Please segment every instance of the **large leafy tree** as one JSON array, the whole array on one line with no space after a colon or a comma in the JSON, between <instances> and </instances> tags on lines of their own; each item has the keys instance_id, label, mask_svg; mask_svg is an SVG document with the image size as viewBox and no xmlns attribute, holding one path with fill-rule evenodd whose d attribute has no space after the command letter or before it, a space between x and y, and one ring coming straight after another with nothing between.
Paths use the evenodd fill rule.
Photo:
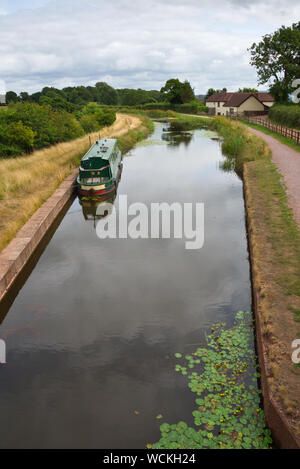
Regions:
<instances>
[{"instance_id":1,"label":"large leafy tree","mask_svg":"<svg viewBox=\"0 0 300 469\"><path fill-rule=\"evenodd\" d=\"M250 49L251 57L250 63L257 69L259 84L269 83L271 92L277 101L283 101L287 99L289 94L292 90L292 84L293 80L300 77L300 21L289 27L283 26L272 34L265 35L259 43L253 43Z\"/></svg>"},{"instance_id":2,"label":"large leafy tree","mask_svg":"<svg viewBox=\"0 0 300 469\"><path fill-rule=\"evenodd\" d=\"M114 105L118 104L118 94L116 90L105 82L97 82L95 86L96 86L98 93L98 99L97 101L102 104L110 105Z\"/></svg>"},{"instance_id":3,"label":"large leafy tree","mask_svg":"<svg viewBox=\"0 0 300 469\"><path fill-rule=\"evenodd\" d=\"M166 84L162 87L160 91L164 98L171 104L182 104L191 101L195 99L195 95L193 89L188 81L182 82L178 79L172 79L167 80Z\"/></svg>"},{"instance_id":4,"label":"large leafy tree","mask_svg":"<svg viewBox=\"0 0 300 469\"><path fill-rule=\"evenodd\" d=\"M18 97L16 93L12 91L8 91L6 94L6 103L14 102L15 104L18 100Z\"/></svg>"}]
</instances>

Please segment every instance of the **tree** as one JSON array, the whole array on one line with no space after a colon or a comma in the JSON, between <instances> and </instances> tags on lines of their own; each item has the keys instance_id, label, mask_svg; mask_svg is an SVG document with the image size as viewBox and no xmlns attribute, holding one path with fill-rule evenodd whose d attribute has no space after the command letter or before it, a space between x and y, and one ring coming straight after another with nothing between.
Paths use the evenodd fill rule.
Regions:
<instances>
[{"instance_id":1,"label":"tree","mask_svg":"<svg viewBox=\"0 0 300 469\"><path fill-rule=\"evenodd\" d=\"M8 91L6 94L6 102L7 104L11 102L17 103L16 102L18 101L18 97L16 93L12 91Z\"/></svg>"},{"instance_id":2,"label":"tree","mask_svg":"<svg viewBox=\"0 0 300 469\"><path fill-rule=\"evenodd\" d=\"M272 34L265 35L258 44L253 43L249 50L251 54L251 58L250 62L257 70L259 80L259 84L269 83L271 92L277 101L287 100L289 94L292 90L292 84L293 80L300 77L300 21L289 27L283 26Z\"/></svg>"},{"instance_id":3,"label":"tree","mask_svg":"<svg viewBox=\"0 0 300 469\"><path fill-rule=\"evenodd\" d=\"M190 82L186 81L182 83L179 79L168 79L164 87L161 88L160 93L164 96L165 100L172 104L182 104L186 102L189 102L195 99L194 91L191 87Z\"/></svg>"},{"instance_id":4,"label":"tree","mask_svg":"<svg viewBox=\"0 0 300 469\"><path fill-rule=\"evenodd\" d=\"M113 105L117 105L118 103L118 95L117 91L106 83L104 82L97 82L95 86L96 86L98 93L98 97L97 101L101 104Z\"/></svg>"},{"instance_id":5,"label":"tree","mask_svg":"<svg viewBox=\"0 0 300 469\"><path fill-rule=\"evenodd\" d=\"M246 92L257 93L258 91L258 90L254 88L250 88L244 87L243 89L239 88L238 92Z\"/></svg>"},{"instance_id":6,"label":"tree","mask_svg":"<svg viewBox=\"0 0 300 469\"><path fill-rule=\"evenodd\" d=\"M21 101L25 102L30 100L30 97L28 93L26 92L22 92L21 91L20 96Z\"/></svg>"},{"instance_id":7,"label":"tree","mask_svg":"<svg viewBox=\"0 0 300 469\"><path fill-rule=\"evenodd\" d=\"M21 120L17 122L14 122L9 125L7 132L7 140L10 145L16 145L22 149L28 152L32 150L34 146L34 140L35 134L31 128L22 124Z\"/></svg>"},{"instance_id":8,"label":"tree","mask_svg":"<svg viewBox=\"0 0 300 469\"><path fill-rule=\"evenodd\" d=\"M216 93L219 93L220 91L220 90L212 88L209 88L206 94L205 99L205 100L209 98L211 96Z\"/></svg>"}]
</instances>

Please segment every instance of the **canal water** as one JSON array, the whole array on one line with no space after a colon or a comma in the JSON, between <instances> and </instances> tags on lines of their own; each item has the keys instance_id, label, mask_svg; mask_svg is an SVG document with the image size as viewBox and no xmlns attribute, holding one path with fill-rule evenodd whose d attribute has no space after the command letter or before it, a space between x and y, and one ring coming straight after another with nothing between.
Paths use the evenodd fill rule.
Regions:
<instances>
[{"instance_id":1,"label":"canal water","mask_svg":"<svg viewBox=\"0 0 300 469\"><path fill-rule=\"evenodd\" d=\"M201 202L205 204L205 241L202 250L186 250L184 239L99 239L95 232L94 207L82 207L77 198L72 204L21 290L0 325L0 338L7 342L7 363L0 366L0 448L142 448L160 438L158 414L162 414L164 422L175 423L182 420L192 424L191 413L194 409L194 397L187 386L186 377L174 372L174 352L186 353L205 343L205 334L214 322L225 322L230 326L237 310L250 310L251 302L248 256L244 217L242 182L234 172L224 172L220 166L224 160L218 138L204 130L180 133L164 132L164 124L157 122L154 134L125 157L123 172L115 202L117 208L119 195L127 194L129 203L142 202L148 205L152 202Z\"/></svg>"}]
</instances>

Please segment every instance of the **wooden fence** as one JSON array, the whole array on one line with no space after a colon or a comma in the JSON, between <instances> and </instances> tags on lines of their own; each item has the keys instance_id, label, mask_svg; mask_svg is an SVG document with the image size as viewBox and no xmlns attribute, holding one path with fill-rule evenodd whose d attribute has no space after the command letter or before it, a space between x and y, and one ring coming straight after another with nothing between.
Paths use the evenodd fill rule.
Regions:
<instances>
[{"instance_id":1,"label":"wooden fence","mask_svg":"<svg viewBox=\"0 0 300 469\"><path fill-rule=\"evenodd\" d=\"M244 117L243 119L253 123L261 125L271 130L272 131L294 140L299 146L300 144L300 131L298 130L292 129L278 124L274 124L265 119L257 117Z\"/></svg>"}]
</instances>

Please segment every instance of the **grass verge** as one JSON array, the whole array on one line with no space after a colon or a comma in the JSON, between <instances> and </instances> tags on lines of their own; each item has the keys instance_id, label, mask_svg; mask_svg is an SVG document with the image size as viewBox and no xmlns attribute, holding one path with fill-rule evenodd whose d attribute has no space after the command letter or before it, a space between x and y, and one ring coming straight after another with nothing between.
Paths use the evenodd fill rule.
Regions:
<instances>
[{"instance_id":1,"label":"grass verge","mask_svg":"<svg viewBox=\"0 0 300 469\"><path fill-rule=\"evenodd\" d=\"M269 372L267 380L274 398L283 410L296 434L300 439L300 414L299 410L300 392L299 382L300 376L300 370L293 364L291 356L292 352L291 344L300 334L299 322L300 300L300 233L289 205L285 187L275 165L271 161L263 160L247 164L244 173L244 181L247 198L247 204L246 208L249 222L249 235L252 253L252 268L253 286L257 296L257 309L256 313L259 317L267 353L264 358Z\"/></svg>"},{"instance_id":2,"label":"grass verge","mask_svg":"<svg viewBox=\"0 0 300 469\"><path fill-rule=\"evenodd\" d=\"M124 115L110 127L104 128L100 131L69 142L62 143L49 148L37 151L28 156L2 160L0 164L0 252L11 241L18 231L32 215L51 195L63 180L69 175L72 170L78 166L81 158L90 146L89 136L93 142L100 137L111 137L119 134L119 142L122 152L126 152L138 141L146 137L153 128L152 122L144 116L134 118L136 127L121 135L127 128L129 118Z\"/></svg>"}]
</instances>

